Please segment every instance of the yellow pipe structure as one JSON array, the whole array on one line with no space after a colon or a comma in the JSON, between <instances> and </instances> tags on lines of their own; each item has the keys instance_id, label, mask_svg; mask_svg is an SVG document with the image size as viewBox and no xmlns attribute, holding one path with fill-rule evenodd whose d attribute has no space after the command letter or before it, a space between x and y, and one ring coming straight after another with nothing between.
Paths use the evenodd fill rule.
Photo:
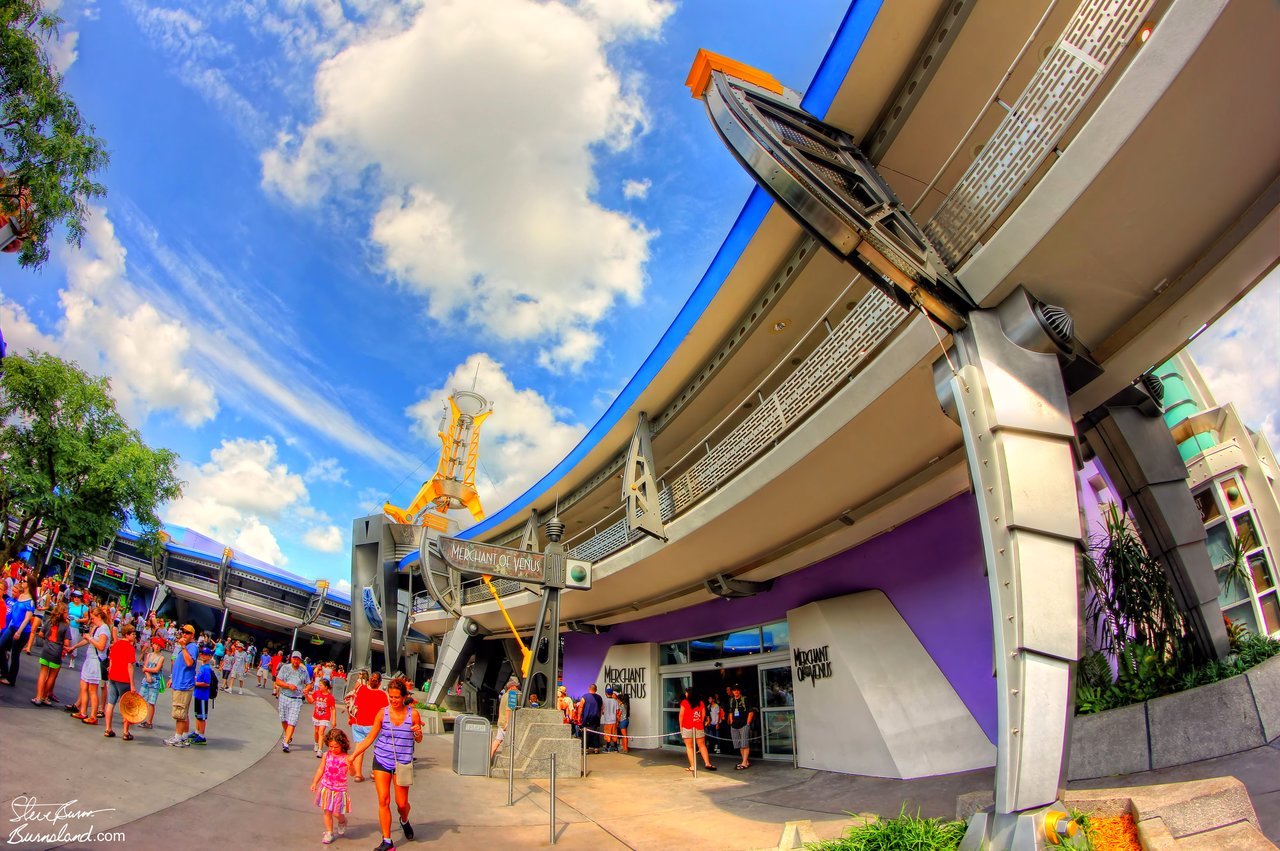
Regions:
<instances>
[{"instance_id":1,"label":"yellow pipe structure","mask_svg":"<svg viewBox=\"0 0 1280 851\"><path fill-rule=\"evenodd\" d=\"M481 578L496 602L502 615L522 651L522 679L528 676L532 656L530 651L521 638L502 601L492 582L491 577L483 574Z\"/></svg>"}]
</instances>

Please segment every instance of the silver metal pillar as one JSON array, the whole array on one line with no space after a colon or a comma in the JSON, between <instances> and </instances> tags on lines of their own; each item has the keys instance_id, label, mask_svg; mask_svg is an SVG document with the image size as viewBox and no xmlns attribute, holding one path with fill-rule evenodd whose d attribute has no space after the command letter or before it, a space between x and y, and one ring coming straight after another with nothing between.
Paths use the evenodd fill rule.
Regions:
<instances>
[{"instance_id":1,"label":"silver metal pillar","mask_svg":"<svg viewBox=\"0 0 1280 851\"><path fill-rule=\"evenodd\" d=\"M1044 847L1045 810L1060 798L1068 747L1074 665L1079 651L1078 602L1078 557L1081 534L1073 445L1075 435L1053 337L1047 333L1031 298L1020 288L996 309L971 312L968 327L956 333L953 360L934 363L940 400L961 425L980 519L992 610L999 727L994 809L973 815L961 849L1038 849Z\"/></svg>"},{"instance_id":2,"label":"silver metal pillar","mask_svg":"<svg viewBox=\"0 0 1280 851\"><path fill-rule=\"evenodd\" d=\"M226 626L229 614L229 609L224 608L223 615L219 632L219 636L220 638L226 635ZM295 641L296 639L296 629L295 631Z\"/></svg>"}]
</instances>

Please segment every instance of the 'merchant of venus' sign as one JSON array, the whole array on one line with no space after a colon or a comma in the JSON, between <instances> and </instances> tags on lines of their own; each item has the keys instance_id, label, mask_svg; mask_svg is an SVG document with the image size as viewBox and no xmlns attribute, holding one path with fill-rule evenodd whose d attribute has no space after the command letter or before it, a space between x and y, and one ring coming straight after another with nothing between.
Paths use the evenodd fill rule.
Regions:
<instances>
[{"instance_id":1,"label":"'merchant of venus' sign","mask_svg":"<svg viewBox=\"0 0 1280 851\"><path fill-rule=\"evenodd\" d=\"M486 575L533 583L541 583L545 578L544 555L514 548L482 544L456 538L440 537L439 544L442 556L450 567L465 573Z\"/></svg>"},{"instance_id":2,"label":"'merchant of venus' sign","mask_svg":"<svg viewBox=\"0 0 1280 851\"><path fill-rule=\"evenodd\" d=\"M808 680L816 687L817 680L833 677L833 666L829 657L829 644L821 647L807 650L801 649L793 649L793 666L796 679L800 682Z\"/></svg>"},{"instance_id":3,"label":"'merchant of venus' sign","mask_svg":"<svg viewBox=\"0 0 1280 851\"><path fill-rule=\"evenodd\" d=\"M626 694L635 699L647 699L647 668L643 666L633 667L612 667L605 665L603 679L606 687L613 687L617 692Z\"/></svg>"}]
</instances>

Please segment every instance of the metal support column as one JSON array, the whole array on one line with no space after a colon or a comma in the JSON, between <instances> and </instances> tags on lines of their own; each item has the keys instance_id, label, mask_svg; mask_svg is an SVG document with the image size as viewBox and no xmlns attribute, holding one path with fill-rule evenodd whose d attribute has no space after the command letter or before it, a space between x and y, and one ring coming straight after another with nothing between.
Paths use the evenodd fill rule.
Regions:
<instances>
[{"instance_id":1,"label":"metal support column","mask_svg":"<svg viewBox=\"0 0 1280 851\"><path fill-rule=\"evenodd\" d=\"M1074 664L1078 657L1078 555L1081 533L1073 445L1075 433L1055 348L1058 343L1042 322L1035 302L1021 288L995 309L971 312L968 327L954 334L954 354L934 364L935 380L944 407L961 425L980 519L992 610L999 725L994 809L973 815L961 849L1042 849L1046 812L1060 798L1067 753Z\"/></svg>"}]
</instances>

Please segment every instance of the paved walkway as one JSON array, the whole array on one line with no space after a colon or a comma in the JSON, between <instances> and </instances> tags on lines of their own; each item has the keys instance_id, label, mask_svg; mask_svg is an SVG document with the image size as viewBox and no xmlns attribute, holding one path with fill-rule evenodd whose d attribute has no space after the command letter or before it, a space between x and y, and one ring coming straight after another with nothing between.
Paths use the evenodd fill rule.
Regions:
<instances>
[{"instance_id":1,"label":"paved walkway","mask_svg":"<svg viewBox=\"0 0 1280 851\"><path fill-rule=\"evenodd\" d=\"M172 732L171 721L139 734L134 742L102 738L102 729L71 721L63 711L31 706L36 666L25 662L18 686L0 692L0 801L33 796L42 804L72 803L76 811L103 810L54 825L6 821L4 843L16 827L39 833L63 832L60 840L17 844L21 848L184 848L318 847L323 824L308 787L317 763L304 740L287 756L278 749L279 729L269 692L251 688L244 696L222 694L209 721L209 746L172 749L160 742ZM849 824L849 812L896 814L902 806L927 816L953 817L956 795L991 788L990 770L905 782L792 769L789 764L757 763L748 771L733 771L734 758L717 758L722 771L689 776L682 755L664 750L589 757L588 778L557 781L556 846L568 849L661 849L684 846L711 849L752 849L776 846L785 821L809 818L822 839L837 836ZM418 750L417 781L410 795L417 840L449 848L549 846L548 781L515 781L515 805L508 808L506 779L456 776L451 769L452 736L430 736ZM1264 830L1273 841L1280 839L1280 747L1270 747L1223 759L1085 785L1120 785L1235 774L1249 786ZM334 848L373 848L379 841L373 784L353 784L355 806L349 832ZM77 672L66 671L58 694L69 699ZM95 838L106 831L124 834L113 843ZM167 720L169 704L164 696L156 720ZM401 847L411 847L396 830L394 838Z\"/></svg>"}]
</instances>

